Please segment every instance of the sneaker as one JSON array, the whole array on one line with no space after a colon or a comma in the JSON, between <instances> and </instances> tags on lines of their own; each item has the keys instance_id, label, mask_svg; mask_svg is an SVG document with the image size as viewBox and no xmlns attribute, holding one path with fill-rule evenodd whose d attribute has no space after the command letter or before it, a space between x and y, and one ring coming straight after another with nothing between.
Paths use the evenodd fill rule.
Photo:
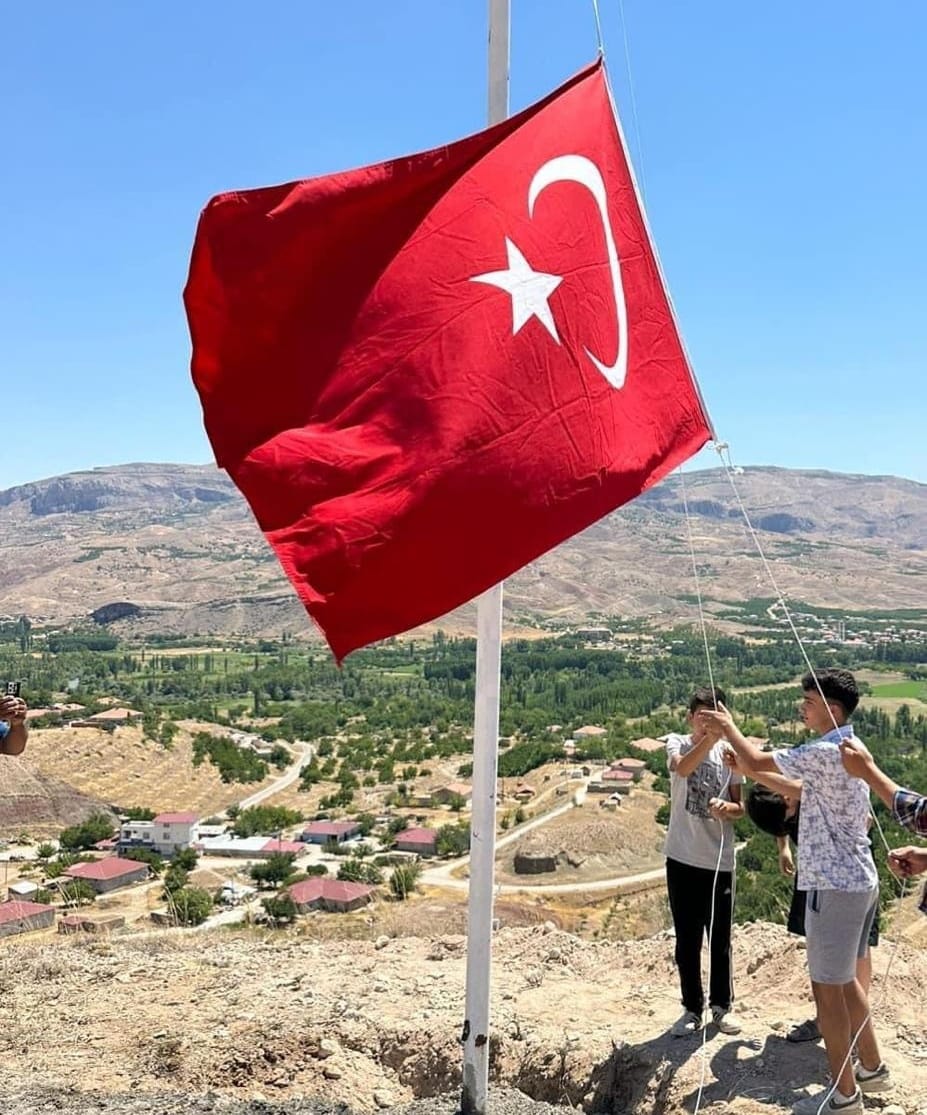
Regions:
<instances>
[{"instance_id":1,"label":"sneaker","mask_svg":"<svg viewBox=\"0 0 927 1115\"><path fill-rule=\"evenodd\" d=\"M672 1026L670 1032L673 1037L684 1037L693 1035L701 1031L703 1023L700 1015L690 1011L686 1011Z\"/></svg>"},{"instance_id":2,"label":"sneaker","mask_svg":"<svg viewBox=\"0 0 927 1115\"><path fill-rule=\"evenodd\" d=\"M819 1028L816 1019L810 1019L793 1027L786 1035L786 1040L791 1043L800 1043L820 1040L821 1036Z\"/></svg>"},{"instance_id":3,"label":"sneaker","mask_svg":"<svg viewBox=\"0 0 927 1115\"><path fill-rule=\"evenodd\" d=\"M875 1070L867 1070L860 1064L855 1067L855 1079L860 1090L866 1094L884 1091L892 1088L892 1081L890 1071L883 1061Z\"/></svg>"},{"instance_id":4,"label":"sneaker","mask_svg":"<svg viewBox=\"0 0 927 1115\"><path fill-rule=\"evenodd\" d=\"M792 1115L835 1115L840 1112L844 1115L860 1115L863 1111L862 1092L858 1089L852 1098L846 1100L835 1091L831 1094L831 1089L825 1089L816 1093L807 1095L792 1106Z\"/></svg>"},{"instance_id":5,"label":"sneaker","mask_svg":"<svg viewBox=\"0 0 927 1115\"><path fill-rule=\"evenodd\" d=\"M736 1015L732 1010L714 1006L712 1009L712 1018L715 1025L721 1033L728 1035L736 1035L741 1033L742 1029L742 1024Z\"/></svg>"}]
</instances>

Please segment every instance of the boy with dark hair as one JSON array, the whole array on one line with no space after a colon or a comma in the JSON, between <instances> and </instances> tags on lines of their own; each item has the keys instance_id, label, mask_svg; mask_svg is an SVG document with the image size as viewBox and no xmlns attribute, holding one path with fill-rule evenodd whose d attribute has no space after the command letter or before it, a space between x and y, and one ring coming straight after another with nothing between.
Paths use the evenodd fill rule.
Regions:
<instances>
[{"instance_id":1,"label":"boy with dark hair","mask_svg":"<svg viewBox=\"0 0 927 1115\"><path fill-rule=\"evenodd\" d=\"M690 735L672 734L666 738L666 751L671 787L671 812L664 849L669 900L676 935L675 958L679 974L684 1013L670 1030L677 1038L697 1033L702 1028L705 1003L701 972L701 950L706 934L709 939L711 972L709 998L713 1021L723 1033L738 1034L742 1027L731 1011L733 995L731 973L732 875L734 863L733 821L742 816L740 775L726 770L720 730L697 719L700 710L716 708L726 700L723 690L703 687L696 690L689 702L687 717Z\"/></svg>"},{"instance_id":2,"label":"boy with dark hair","mask_svg":"<svg viewBox=\"0 0 927 1115\"><path fill-rule=\"evenodd\" d=\"M833 1085L823 1092L800 1100L793 1108L795 1115L852 1115L862 1111L862 1092L881 1091L890 1086L890 1073L881 1059L870 1016L868 997L856 978L856 963L865 953L878 898L878 878L868 841L869 796L867 786L844 771L840 751L841 742L854 734L848 721L859 700L858 688L852 674L843 669L828 669L802 677L802 719L818 737L793 749L765 753L743 737L726 708L699 710L700 719L722 733L736 752L740 767L748 774L779 773L802 782L802 804L799 823L801 853L798 868L798 888L807 892L806 925L808 965ZM860 1066L854 1071L851 1049L855 1037L860 1057Z\"/></svg>"}]
</instances>

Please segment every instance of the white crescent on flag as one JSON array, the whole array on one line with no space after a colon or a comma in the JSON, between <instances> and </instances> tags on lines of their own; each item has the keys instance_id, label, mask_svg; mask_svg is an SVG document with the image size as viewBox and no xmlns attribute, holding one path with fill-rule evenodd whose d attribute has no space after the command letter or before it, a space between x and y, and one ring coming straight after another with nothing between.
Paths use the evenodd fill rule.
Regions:
<instances>
[{"instance_id":1,"label":"white crescent on flag","mask_svg":"<svg viewBox=\"0 0 927 1115\"><path fill-rule=\"evenodd\" d=\"M528 212L533 219L536 201L545 188L557 182L574 182L588 189L596 203L602 223L606 243L618 330L617 354L613 364L607 365L588 349L584 347L585 354L595 367L616 390L624 385L627 369L627 311L622 282L620 263L608 212L606 186L601 173L593 160L577 155L557 156L543 164L533 177L528 190ZM548 301L563 277L533 270L522 253L510 238L505 237L508 269L473 276L471 281L493 285L508 292L513 301L513 336L533 316L537 317L556 342L560 342Z\"/></svg>"}]
</instances>

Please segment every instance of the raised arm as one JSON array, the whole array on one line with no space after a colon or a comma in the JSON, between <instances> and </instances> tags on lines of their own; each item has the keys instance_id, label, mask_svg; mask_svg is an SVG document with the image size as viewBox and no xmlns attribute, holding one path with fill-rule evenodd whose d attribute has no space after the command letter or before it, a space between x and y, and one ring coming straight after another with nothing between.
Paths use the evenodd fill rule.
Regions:
<instances>
[{"instance_id":1,"label":"raised arm","mask_svg":"<svg viewBox=\"0 0 927 1115\"><path fill-rule=\"evenodd\" d=\"M700 709L696 717L707 725L713 725L736 752L740 768L744 774L759 780L758 776L767 773L776 774L780 771L771 754L762 751L744 737L735 723L729 711L724 705L719 705L718 710Z\"/></svg>"}]
</instances>

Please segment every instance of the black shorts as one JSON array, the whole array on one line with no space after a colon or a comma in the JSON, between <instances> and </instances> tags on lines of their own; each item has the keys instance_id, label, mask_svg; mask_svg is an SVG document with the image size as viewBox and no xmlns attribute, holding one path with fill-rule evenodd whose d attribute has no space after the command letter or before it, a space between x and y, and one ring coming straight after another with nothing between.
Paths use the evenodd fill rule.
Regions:
<instances>
[{"instance_id":1,"label":"black shorts","mask_svg":"<svg viewBox=\"0 0 927 1115\"><path fill-rule=\"evenodd\" d=\"M798 890L796 885L793 889L793 894L787 920L787 928L789 932L805 937L805 913L807 892ZM869 946L874 947L879 944L880 918L880 912L878 909L869 934Z\"/></svg>"}]
</instances>

